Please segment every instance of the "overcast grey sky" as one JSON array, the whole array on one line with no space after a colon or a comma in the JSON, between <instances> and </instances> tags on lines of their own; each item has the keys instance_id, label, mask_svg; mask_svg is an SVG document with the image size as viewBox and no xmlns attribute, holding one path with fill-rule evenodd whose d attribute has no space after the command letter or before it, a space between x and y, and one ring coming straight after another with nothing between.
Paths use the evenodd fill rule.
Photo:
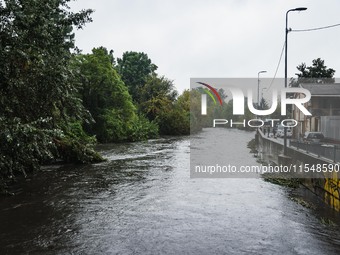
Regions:
<instances>
[{"instance_id":1,"label":"overcast grey sky","mask_svg":"<svg viewBox=\"0 0 340 255\"><path fill-rule=\"evenodd\" d=\"M158 67L158 73L174 81L175 86L180 92L190 87L190 77L256 77L259 70L268 70L260 77L267 78L273 78L284 42L285 28L285 14L287 10L298 7L308 7L307 11L289 13L289 26L293 29L304 29L327 26L340 23L340 0L325 0L321 1L311 0L215 0L209 1L195 0L79 0L71 4L73 11L86 8L91 8L95 10L92 23L76 33L76 44L85 53L89 53L93 47L103 46L109 49L113 49L115 57L121 57L124 51L135 51L147 53L149 57ZM310 66L312 60L319 57L325 60L327 66L337 70L335 76L339 77L340 71L340 26L333 28L309 32L290 32L288 38L288 76L292 78L297 71L296 66L303 62ZM277 77L284 77L284 57L283 57Z\"/></svg>"}]
</instances>

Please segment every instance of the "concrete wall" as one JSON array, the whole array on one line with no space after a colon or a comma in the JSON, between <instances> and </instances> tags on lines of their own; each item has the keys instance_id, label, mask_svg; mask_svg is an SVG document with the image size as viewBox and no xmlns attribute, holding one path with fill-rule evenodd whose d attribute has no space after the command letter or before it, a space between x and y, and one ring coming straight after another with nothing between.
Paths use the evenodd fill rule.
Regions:
<instances>
[{"instance_id":1,"label":"concrete wall","mask_svg":"<svg viewBox=\"0 0 340 255\"><path fill-rule=\"evenodd\" d=\"M325 137L337 140L340 140L340 116L322 116L321 119L321 127L320 131L325 135Z\"/></svg>"},{"instance_id":2,"label":"concrete wall","mask_svg":"<svg viewBox=\"0 0 340 255\"><path fill-rule=\"evenodd\" d=\"M316 155L291 147L290 148L288 142L287 154L289 160L282 164L282 160L283 148L283 144L282 139L278 140L274 138L267 138L260 130L257 135L258 149L262 159L267 162L276 164L277 165L284 164L282 165L304 166L304 164L314 165L315 166L325 164L328 166L332 166L336 165L329 159L321 158ZM298 173L293 175L294 178L301 178L303 185L320 197L328 204L337 211L340 211L340 170L337 174L336 172L330 173L318 173L314 172L302 173Z\"/></svg>"},{"instance_id":3,"label":"concrete wall","mask_svg":"<svg viewBox=\"0 0 340 255\"><path fill-rule=\"evenodd\" d=\"M266 138L266 136L261 132L259 135L260 140L259 138L260 147L259 151L262 159L270 163L278 164L278 156L283 153L283 147L281 144L271 141L275 138L269 139L271 138Z\"/></svg>"}]
</instances>

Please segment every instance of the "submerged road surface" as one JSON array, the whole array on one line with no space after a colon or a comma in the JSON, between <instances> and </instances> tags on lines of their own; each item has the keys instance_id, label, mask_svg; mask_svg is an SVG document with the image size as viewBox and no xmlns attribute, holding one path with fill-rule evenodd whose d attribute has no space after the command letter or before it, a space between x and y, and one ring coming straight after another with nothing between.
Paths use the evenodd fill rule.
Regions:
<instances>
[{"instance_id":1,"label":"submerged road surface","mask_svg":"<svg viewBox=\"0 0 340 255\"><path fill-rule=\"evenodd\" d=\"M48 167L25 183L22 194L12 197L0 198L0 254L262 254L340 254L340 235L339 226L325 225L315 211L305 208L290 199L291 190L266 182L259 178L221 179L189 179L190 138L168 138L139 143L106 145L99 148L108 161L97 165L79 166ZM257 164L246 146L247 142L253 138L255 134L236 130L224 130L226 136L230 137L230 146L226 148L229 155L245 164Z\"/></svg>"}]
</instances>

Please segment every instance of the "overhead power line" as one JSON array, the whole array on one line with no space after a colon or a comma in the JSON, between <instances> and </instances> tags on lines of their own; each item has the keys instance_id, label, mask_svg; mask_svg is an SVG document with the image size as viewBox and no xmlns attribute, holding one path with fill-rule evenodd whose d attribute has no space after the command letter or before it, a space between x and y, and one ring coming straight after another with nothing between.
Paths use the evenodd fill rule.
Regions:
<instances>
[{"instance_id":1,"label":"overhead power line","mask_svg":"<svg viewBox=\"0 0 340 255\"><path fill-rule=\"evenodd\" d=\"M313 31L325 29L332 28L338 26L340 26L340 23L332 25L321 27L316 28L304 29L299 29L289 30L292 32L304 32Z\"/></svg>"},{"instance_id":2,"label":"overhead power line","mask_svg":"<svg viewBox=\"0 0 340 255\"><path fill-rule=\"evenodd\" d=\"M270 84L266 91L268 91L271 87L275 79L280 65L282 58L285 46L285 42L284 41L280 56L277 66L274 76L272 79Z\"/></svg>"},{"instance_id":3,"label":"overhead power line","mask_svg":"<svg viewBox=\"0 0 340 255\"><path fill-rule=\"evenodd\" d=\"M331 28L335 27L340 26L340 23L332 25L322 27L306 29L293 29L295 30L290 29L290 32L306 32L320 30ZM275 79L281 62L285 46L285 43L283 43L283 45L280 56L275 73L273 78L272 79L270 84L266 91L269 91Z\"/></svg>"}]
</instances>

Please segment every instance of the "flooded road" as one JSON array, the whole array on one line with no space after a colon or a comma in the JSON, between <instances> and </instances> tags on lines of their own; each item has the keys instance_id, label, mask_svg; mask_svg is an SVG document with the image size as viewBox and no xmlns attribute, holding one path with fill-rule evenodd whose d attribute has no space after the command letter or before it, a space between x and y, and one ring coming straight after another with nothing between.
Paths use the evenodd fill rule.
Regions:
<instances>
[{"instance_id":1,"label":"flooded road","mask_svg":"<svg viewBox=\"0 0 340 255\"><path fill-rule=\"evenodd\" d=\"M190 147L190 138L168 138L145 142L125 144L106 145L98 148L109 161L97 165L81 166L45 167L40 174L32 177L23 187L24 192L14 197L0 198L0 254L340 254L340 235L339 226L324 225L316 211L301 206L290 198L292 190L265 182L261 178L223 179L190 179L189 167ZM240 142L233 144L235 153L229 156L248 164L256 164L245 143L253 138L255 134L236 130L224 130L226 136L237 137Z\"/></svg>"}]
</instances>

